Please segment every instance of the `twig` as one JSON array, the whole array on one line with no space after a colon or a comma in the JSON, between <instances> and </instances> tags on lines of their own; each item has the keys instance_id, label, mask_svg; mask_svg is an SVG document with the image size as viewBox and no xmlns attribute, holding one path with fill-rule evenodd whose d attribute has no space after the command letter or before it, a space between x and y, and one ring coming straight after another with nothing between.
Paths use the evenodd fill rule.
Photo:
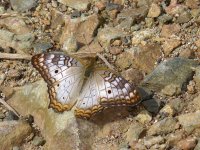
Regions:
<instances>
[{"instance_id":1,"label":"twig","mask_svg":"<svg viewBox=\"0 0 200 150\"><path fill-rule=\"evenodd\" d=\"M105 63L108 68L109 66L109 69L114 70L114 66L111 65L104 56L99 53L96 53L96 54L103 62L104 60L104 64Z\"/></svg>"},{"instance_id":2,"label":"twig","mask_svg":"<svg viewBox=\"0 0 200 150\"><path fill-rule=\"evenodd\" d=\"M5 99L0 98L0 103L4 105L7 109L13 112L16 116L20 118L20 115L16 112L18 111L14 110L9 104L8 105L6 101L3 100Z\"/></svg>"},{"instance_id":3,"label":"twig","mask_svg":"<svg viewBox=\"0 0 200 150\"><path fill-rule=\"evenodd\" d=\"M21 54L14 54L4 53L0 53L0 59L20 59L31 60L31 55Z\"/></svg>"}]
</instances>

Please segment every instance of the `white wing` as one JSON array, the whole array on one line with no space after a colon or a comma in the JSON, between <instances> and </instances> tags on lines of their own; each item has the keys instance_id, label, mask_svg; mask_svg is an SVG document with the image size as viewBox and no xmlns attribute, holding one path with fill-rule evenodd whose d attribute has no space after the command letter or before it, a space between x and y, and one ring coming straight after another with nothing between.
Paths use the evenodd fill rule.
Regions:
<instances>
[{"instance_id":1,"label":"white wing","mask_svg":"<svg viewBox=\"0 0 200 150\"><path fill-rule=\"evenodd\" d=\"M134 105L140 101L140 98L138 93L133 85L131 84L126 80L120 76L115 75L114 73L108 70L97 70L92 74L91 74L85 85L84 85L77 102L75 109L75 114L79 117L83 117L88 118L92 116L92 115L106 107L113 106L123 106Z\"/></svg>"},{"instance_id":2,"label":"white wing","mask_svg":"<svg viewBox=\"0 0 200 150\"><path fill-rule=\"evenodd\" d=\"M75 103L81 89L84 77L85 68L84 67L81 63L74 58L71 57L64 54L56 53L42 53L44 54L40 54L33 56L32 61L33 66L38 70L44 79L47 83L50 100L49 108L50 106L60 112L71 109L71 108Z\"/></svg>"}]
</instances>

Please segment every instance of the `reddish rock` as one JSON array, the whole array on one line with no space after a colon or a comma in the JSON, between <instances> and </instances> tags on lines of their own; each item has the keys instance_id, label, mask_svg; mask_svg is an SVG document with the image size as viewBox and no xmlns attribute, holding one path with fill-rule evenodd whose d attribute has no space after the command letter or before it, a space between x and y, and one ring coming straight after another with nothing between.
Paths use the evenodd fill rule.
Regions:
<instances>
[{"instance_id":1,"label":"reddish rock","mask_svg":"<svg viewBox=\"0 0 200 150\"><path fill-rule=\"evenodd\" d=\"M164 37L169 37L176 34L180 32L181 28L179 24L171 24L167 25L163 25L161 32L161 36Z\"/></svg>"},{"instance_id":2,"label":"reddish rock","mask_svg":"<svg viewBox=\"0 0 200 150\"><path fill-rule=\"evenodd\" d=\"M110 47L109 50L110 53L114 55L116 55L122 53L122 48L118 47Z\"/></svg>"},{"instance_id":3,"label":"reddish rock","mask_svg":"<svg viewBox=\"0 0 200 150\"><path fill-rule=\"evenodd\" d=\"M180 52L179 56L181 57L188 58L190 59L195 57L194 51L191 49L184 49Z\"/></svg>"},{"instance_id":4,"label":"reddish rock","mask_svg":"<svg viewBox=\"0 0 200 150\"><path fill-rule=\"evenodd\" d=\"M180 40L176 39L169 39L165 40L165 41L163 45L163 48L165 55L169 55L174 49L181 45L181 44Z\"/></svg>"},{"instance_id":5,"label":"reddish rock","mask_svg":"<svg viewBox=\"0 0 200 150\"><path fill-rule=\"evenodd\" d=\"M187 6L192 9L196 9L199 8L200 4L200 1L198 0L186 0L185 2L186 6Z\"/></svg>"},{"instance_id":6,"label":"reddish rock","mask_svg":"<svg viewBox=\"0 0 200 150\"><path fill-rule=\"evenodd\" d=\"M188 138L181 140L177 143L177 148L181 149L182 150L193 150L195 147L197 143L197 140L196 139L192 137L188 137Z\"/></svg>"},{"instance_id":7,"label":"reddish rock","mask_svg":"<svg viewBox=\"0 0 200 150\"><path fill-rule=\"evenodd\" d=\"M104 8L106 7L105 3L101 1L97 1L95 4L96 7L100 10L106 9Z\"/></svg>"},{"instance_id":8,"label":"reddish rock","mask_svg":"<svg viewBox=\"0 0 200 150\"><path fill-rule=\"evenodd\" d=\"M78 43L88 44L89 43L93 40L95 34L97 29L99 26L101 22L99 16L95 14L90 16L77 19L71 19L69 16L66 20L65 26L60 39L60 43L63 44L65 40L73 35L76 39Z\"/></svg>"},{"instance_id":9,"label":"reddish rock","mask_svg":"<svg viewBox=\"0 0 200 150\"><path fill-rule=\"evenodd\" d=\"M134 64L138 66L138 68L139 68L143 71L147 73L150 73L153 69L155 65L155 64L157 61L161 56L162 55L161 50L161 46L158 44L146 44L148 45L140 46L138 50L130 51L128 52L131 52L133 56L134 60Z\"/></svg>"}]
</instances>

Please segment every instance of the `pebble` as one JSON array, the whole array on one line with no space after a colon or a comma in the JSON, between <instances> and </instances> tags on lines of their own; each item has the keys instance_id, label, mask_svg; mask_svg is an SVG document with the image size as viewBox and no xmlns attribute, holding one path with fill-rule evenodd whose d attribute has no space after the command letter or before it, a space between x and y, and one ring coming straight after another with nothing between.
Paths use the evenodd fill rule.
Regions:
<instances>
[{"instance_id":1,"label":"pebble","mask_svg":"<svg viewBox=\"0 0 200 150\"><path fill-rule=\"evenodd\" d=\"M46 141L45 141L43 137L35 136L32 141L33 145L37 146L41 146L45 144Z\"/></svg>"},{"instance_id":2,"label":"pebble","mask_svg":"<svg viewBox=\"0 0 200 150\"><path fill-rule=\"evenodd\" d=\"M15 146L11 149L14 150L19 150L21 149L17 146Z\"/></svg>"},{"instance_id":3,"label":"pebble","mask_svg":"<svg viewBox=\"0 0 200 150\"><path fill-rule=\"evenodd\" d=\"M148 123L152 120L152 116L151 115L148 111L144 110L145 111L141 111L135 118L136 120L142 124L147 124Z\"/></svg>"},{"instance_id":4,"label":"pebble","mask_svg":"<svg viewBox=\"0 0 200 150\"><path fill-rule=\"evenodd\" d=\"M165 134L175 131L178 126L177 127L177 122L174 118L170 117L167 117L162 120L155 123L150 127L148 131L147 130L148 135L156 135Z\"/></svg>"},{"instance_id":5,"label":"pebble","mask_svg":"<svg viewBox=\"0 0 200 150\"><path fill-rule=\"evenodd\" d=\"M5 118L5 114L4 113L0 111L0 119L4 119Z\"/></svg>"},{"instance_id":6,"label":"pebble","mask_svg":"<svg viewBox=\"0 0 200 150\"><path fill-rule=\"evenodd\" d=\"M151 5L147 16L150 17L154 18L158 17L161 13L161 9L159 5L155 3L152 3Z\"/></svg>"}]
</instances>

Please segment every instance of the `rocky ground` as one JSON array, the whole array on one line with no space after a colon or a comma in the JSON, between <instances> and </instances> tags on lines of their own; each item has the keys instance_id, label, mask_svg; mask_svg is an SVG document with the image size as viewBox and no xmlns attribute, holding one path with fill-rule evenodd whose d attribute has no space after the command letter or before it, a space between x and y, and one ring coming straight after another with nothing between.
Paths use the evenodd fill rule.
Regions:
<instances>
[{"instance_id":1,"label":"rocky ground","mask_svg":"<svg viewBox=\"0 0 200 150\"><path fill-rule=\"evenodd\" d=\"M0 101L5 101L23 117L18 118L15 113L4 105L0 103L0 150L36 150L49 149L70 150L74 149L91 150L126 150L130 149L137 150L200 150L200 68L199 64L200 52L200 2L196 0L100 0L20 0L1 0L0 5ZM58 113L47 108L49 101L46 84L31 64L30 59L35 54L51 51L63 51L75 55L83 60L89 57L94 57L98 52L105 59L125 78L139 87L143 102L134 107L121 107L108 109L96 115L90 121L75 118L73 112ZM105 64L99 59L98 64Z\"/></svg>"}]
</instances>

